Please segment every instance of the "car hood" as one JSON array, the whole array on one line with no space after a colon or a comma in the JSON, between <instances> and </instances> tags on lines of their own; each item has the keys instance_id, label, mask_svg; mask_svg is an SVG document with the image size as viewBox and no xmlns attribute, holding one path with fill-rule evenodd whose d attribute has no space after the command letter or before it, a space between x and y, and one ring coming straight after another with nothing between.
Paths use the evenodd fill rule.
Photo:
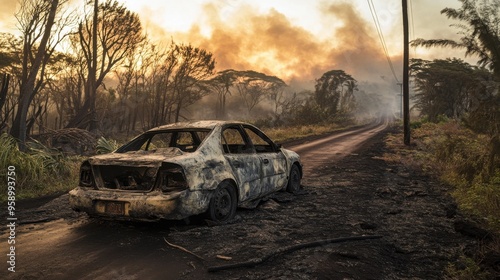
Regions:
<instances>
[{"instance_id":1,"label":"car hood","mask_svg":"<svg viewBox=\"0 0 500 280\"><path fill-rule=\"evenodd\" d=\"M172 161L173 158L181 157L186 154L178 148L163 148L149 151L134 151L123 153L112 153L94 156L89 159L89 163L93 165L131 165L136 166L159 167L162 162L168 161Z\"/></svg>"}]
</instances>

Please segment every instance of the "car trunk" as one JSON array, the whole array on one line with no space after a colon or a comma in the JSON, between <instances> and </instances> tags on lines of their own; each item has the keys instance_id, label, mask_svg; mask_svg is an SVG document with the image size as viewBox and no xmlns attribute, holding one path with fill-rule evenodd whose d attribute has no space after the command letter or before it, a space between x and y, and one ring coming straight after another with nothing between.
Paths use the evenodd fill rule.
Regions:
<instances>
[{"instance_id":1,"label":"car trunk","mask_svg":"<svg viewBox=\"0 0 500 280\"><path fill-rule=\"evenodd\" d=\"M97 188L102 189L122 190L131 191L149 191L153 189L158 168L154 167L136 166L127 166L105 165L94 165L92 169L95 176L95 183L97 184Z\"/></svg>"}]
</instances>

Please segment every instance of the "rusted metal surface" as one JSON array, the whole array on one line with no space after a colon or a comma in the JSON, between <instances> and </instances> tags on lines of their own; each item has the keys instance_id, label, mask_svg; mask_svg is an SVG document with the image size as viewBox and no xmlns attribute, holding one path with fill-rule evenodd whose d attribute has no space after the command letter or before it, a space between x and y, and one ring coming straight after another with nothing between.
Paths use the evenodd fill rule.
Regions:
<instances>
[{"instance_id":1,"label":"rusted metal surface","mask_svg":"<svg viewBox=\"0 0 500 280\"><path fill-rule=\"evenodd\" d=\"M298 154L279 147L253 126L241 122L201 121L199 122L179 123L158 127L144 133L113 153L91 157L82 164L80 182L79 186L70 192L70 202L74 210L87 212L92 215L121 219L155 220L160 219L181 219L206 212L211 207L210 202L214 192L222 182L230 182L235 188L238 206L248 205L266 195L287 187L291 167L294 163L301 168ZM230 142L223 136L226 131L241 133L242 143ZM263 138L252 141L262 141L268 144L254 146L244 129L253 131ZM152 144L155 137L165 137L165 141Z\"/></svg>"}]
</instances>

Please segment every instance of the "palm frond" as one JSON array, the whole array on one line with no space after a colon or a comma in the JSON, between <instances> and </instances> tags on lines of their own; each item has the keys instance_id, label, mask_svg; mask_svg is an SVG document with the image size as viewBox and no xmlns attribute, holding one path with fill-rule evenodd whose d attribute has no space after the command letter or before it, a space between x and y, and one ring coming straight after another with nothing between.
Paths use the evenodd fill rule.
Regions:
<instances>
[{"instance_id":1,"label":"palm frond","mask_svg":"<svg viewBox=\"0 0 500 280\"><path fill-rule=\"evenodd\" d=\"M446 39L431 39L427 40L425 39L419 38L417 39L416 39L411 42L411 46L415 47L419 46L428 47L437 47L435 46L442 47L460 48L464 48L464 46L460 43L452 40Z\"/></svg>"},{"instance_id":2,"label":"palm frond","mask_svg":"<svg viewBox=\"0 0 500 280\"><path fill-rule=\"evenodd\" d=\"M113 140L109 140L103 137L100 137L97 142L97 144L96 149L98 154L103 154L110 153L117 149L119 147L118 146L117 142Z\"/></svg>"}]
</instances>

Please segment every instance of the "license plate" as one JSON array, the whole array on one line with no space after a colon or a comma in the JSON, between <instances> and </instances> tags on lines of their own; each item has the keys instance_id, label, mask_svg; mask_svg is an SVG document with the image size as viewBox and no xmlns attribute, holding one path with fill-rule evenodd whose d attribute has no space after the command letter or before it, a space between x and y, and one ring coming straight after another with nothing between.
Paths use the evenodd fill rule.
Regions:
<instances>
[{"instance_id":1,"label":"license plate","mask_svg":"<svg viewBox=\"0 0 500 280\"><path fill-rule=\"evenodd\" d=\"M109 214L118 215L124 215L125 212L124 207L124 203L118 202L106 202L105 207L105 213Z\"/></svg>"}]
</instances>

